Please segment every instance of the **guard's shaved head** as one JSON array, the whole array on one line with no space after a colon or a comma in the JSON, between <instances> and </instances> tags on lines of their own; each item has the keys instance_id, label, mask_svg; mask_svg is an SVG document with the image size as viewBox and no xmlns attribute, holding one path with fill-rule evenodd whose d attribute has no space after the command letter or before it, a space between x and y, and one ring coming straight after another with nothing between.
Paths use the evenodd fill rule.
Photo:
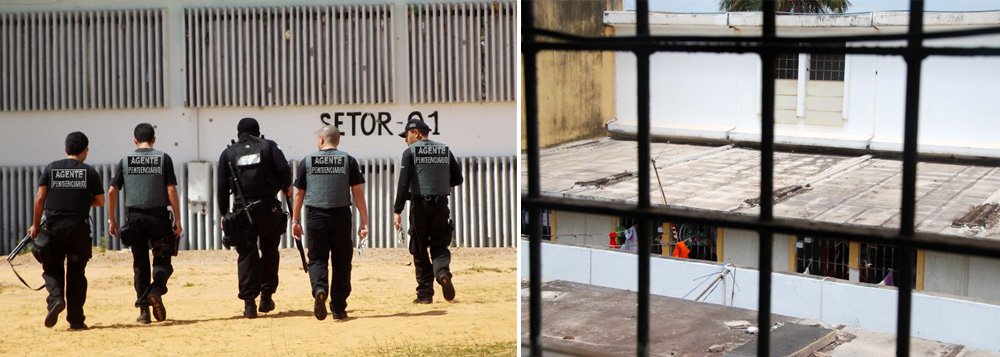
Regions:
<instances>
[{"instance_id":1,"label":"guard's shaved head","mask_svg":"<svg viewBox=\"0 0 1000 357\"><path fill-rule=\"evenodd\" d=\"M335 146L339 145L340 138L341 134L339 130L335 126L331 125L326 125L317 131L317 135L323 138L324 141Z\"/></svg>"}]
</instances>

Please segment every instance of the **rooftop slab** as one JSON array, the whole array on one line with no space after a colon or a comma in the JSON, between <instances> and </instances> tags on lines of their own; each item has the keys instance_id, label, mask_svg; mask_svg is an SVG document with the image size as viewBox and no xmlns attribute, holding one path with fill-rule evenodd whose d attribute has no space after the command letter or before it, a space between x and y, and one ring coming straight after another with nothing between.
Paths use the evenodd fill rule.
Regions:
<instances>
[{"instance_id":1,"label":"rooftop slab","mask_svg":"<svg viewBox=\"0 0 1000 357\"><path fill-rule=\"evenodd\" d=\"M543 284L543 295L543 344L572 351L585 352L589 355L636 355L636 292L561 281L553 281ZM756 311L653 295L650 299L650 355L666 356L705 355L712 346L723 346L725 351L730 351L754 339L755 335L747 333L745 329L732 329L726 326L726 321L745 320L756 326ZM529 341L528 308L523 308L522 313L522 341ZM791 317L773 316L773 323L790 323ZM522 286L522 306L528 307L527 286Z\"/></svg>"},{"instance_id":2,"label":"rooftop slab","mask_svg":"<svg viewBox=\"0 0 1000 357\"><path fill-rule=\"evenodd\" d=\"M854 225L898 228L902 178L901 161L860 156L775 152L774 190L789 192L774 205L774 216ZM722 211L755 216L758 210L752 201L759 196L760 174L760 154L758 150L725 146L707 146L661 143L652 143L651 155L656 161L656 172L650 172L652 204ZM635 142L628 140L600 139L577 142L541 151L541 185L544 195L628 202L637 202L638 186ZM957 221L977 206L1000 202L1000 168L946 163L918 163L916 222L918 231L979 238L1000 239L1000 224L971 227ZM527 175L522 170L522 190L526 189ZM526 157L522 155L522 167L526 167Z\"/></svg>"}]
</instances>

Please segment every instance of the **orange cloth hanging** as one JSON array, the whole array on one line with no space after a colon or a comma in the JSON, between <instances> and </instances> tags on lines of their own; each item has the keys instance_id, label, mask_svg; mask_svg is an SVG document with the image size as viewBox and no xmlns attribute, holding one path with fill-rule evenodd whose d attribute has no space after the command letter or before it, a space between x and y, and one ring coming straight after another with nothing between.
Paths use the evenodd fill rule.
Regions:
<instances>
[{"instance_id":1,"label":"orange cloth hanging","mask_svg":"<svg viewBox=\"0 0 1000 357\"><path fill-rule=\"evenodd\" d=\"M674 257L685 258L685 259L689 257L690 250L682 240L676 244L673 250L672 255Z\"/></svg>"}]
</instances>

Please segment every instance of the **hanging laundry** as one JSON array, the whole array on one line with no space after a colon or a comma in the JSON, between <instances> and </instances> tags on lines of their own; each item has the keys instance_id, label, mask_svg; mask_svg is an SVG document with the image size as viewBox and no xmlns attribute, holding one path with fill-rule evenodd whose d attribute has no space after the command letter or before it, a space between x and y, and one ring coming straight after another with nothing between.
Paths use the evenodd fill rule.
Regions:
<instances>
[{"instance_id":1,"label":"hanging laundry","mask_svg":"<svg viewBox=\"0 0 1000 357\"><path fill-rule=\"evenodd\" d=\"M637 243L637 233L634 225L628 229L624 231L625 240L621 247L621 250L626 251L630 251L634 252L638 250Z\"/></svg>"},{"instance_id":2,"label":"hanging laundry","mask_svg":"<svg viewBox=\"0 0 1000 357\"><path fill-rule=\"evenodd\" d=\"M890 270L883 280L879 283L879 285L890 286L895 286L894 284L893 275L893 271Z\"/></svg>"},{"instance_id":3,"label":"hanging laundry","mask_svg":"<svg viewBox=\"0 0 1000 357\"><path fill-rule=\"evenodd\" d=\"M684 241L676 243L674 247L672 254L673 257L685 258L685 259L689 258L690 250L687 246Z\"/></svg>"},{"instance_id":4,"label":"hanging laundry","mask_svg":"<svg viewBox=\"0 0 1000 357\"><path fill-rule=\"evenodd\" d=\"M610 233L609 234L609 248L614 249L616 249L620 247L617 243L617 232L612 232Z\"/></svg>"}]
</instances>

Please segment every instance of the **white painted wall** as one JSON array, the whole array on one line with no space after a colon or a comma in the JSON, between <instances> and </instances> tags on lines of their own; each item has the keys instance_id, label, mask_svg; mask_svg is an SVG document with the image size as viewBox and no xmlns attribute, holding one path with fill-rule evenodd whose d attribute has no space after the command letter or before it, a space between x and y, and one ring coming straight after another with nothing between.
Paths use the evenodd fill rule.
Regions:
<instances>
[{"instance_id":1,"label":"white painted wall","mask_svg":"<svg viewBox=\"0 0 1000 357\"><path fill-rule=\"evenodd\" d=\"M776 314L848 325L877 332L895 333L897 295L895 288L789 273L772 273L772 311ZM995 321L1000 318L1000 305L922 293L913 293L912 337L958 344L1000 352L1000 341L996 337ZM609 250L568 246L554 243L542 243L542 280L560 280L633 291L637 290L637 255ZM662 257L654 257L651 261L651 294L681 298L692 299L708 286L708 281L726 267L715 263ZM710 303L727 305L747 309L756 309L758 292L758 271L751 269L732 268L724 287L720 286L704 301ZM526 242L522 242L521 256L522 262L527 262L530 249ZM522 279L529 279L527 263L520 270Z\"/></svg>"},{"instance_id":2,"label":"white painted wall","mask_svg":"<svg viewBox=\"0 0 1000 357\"><path fill-rule=\"evenodd\" d=\"M760 141L760 59L754 54L664 53L651 56L651 130L653 135L752 141ZM920 152L1000 157L1000 142L993 133L1000 132L1000 91L994 90L1000 79L1000 58L974 57L930 57L923 62L920 110ZM848 56L845 86L845 120L842 126L776 124L776 143L900 151L903 128L906 67L901 57L883 56ZM759 22L745 16L718 14L695 15L679 14L657 14L650 25L653 35L708 35L749 36L759 33ZM616 54L616 120L608 125L611 132L636 133L636 62L633 53ZM828 34L848 33L861 34L896 33L906 28L901 26L857 26L866 22L872 24L871 14L852 19L853 26L839 25ZM1000 35L958 39L927 41L929 46L970 47L1000 47ZM606 17L606 23L614 25L618 36L634 36L634 26L626 13L615 13ZM781 35L806 35L825 29L812 27L810 21L802 20L803 27L779 27ZM939 23L927 24L929 30L960 29L952 21L962 16L943 14ZM905 16L876 14L874 22L905 23ZM976 22L996 18L1000 21L1000 13L979 13ZM726 22L746 25L728 28ZM779 24L796 22L779 18ZM872 43L863 43L856 46L878 46ZM899 46L898 42L881 46Z\"/></svg>"},{"instance_id":3,"label":"white painted wall","mask_svg":"<svg viewBox=\"0 0 1000 357\"><path fill-rule=\"evenodd\" d=\"M426 121L429 114L439 112L438 133L432 139L447 142L458 156L507 156L516 154L516 107L514 102L449 104L408 104L408 69L406 32L397 30L396 39L395 80L397 103L388 105L362 105L317 107L217 108L200 109L184 107L186 76L184 42L184 9L189 7L222 6L262 6L352 4L366 1L330 1L308 0L293 1L237 0L152 0L128 1L67 0L58 2L33 3L29 2L0 2L0 12L48 11L56 10L143 8L164 8L165 86L167 108L162 109L19 112L0 112L0 141L5 149L0 152L0 166L39 165L63 157L63 140L68 132L79 130L87 134L91 142L88 163L105 164L116 162L122 154L132 149L132 129L141 121L157 125L158 148L170 153L177 164L194 160L216 161L222 150L236 135L236 121L247 116L259 119L263 135L280 143L288 159L298 159L315 149L314 131L322 125L320 118L323 113L350 112L373 113L386 112L391 115L390 131L365 136L360 125L352 125L350 117L342 117L341 131L347 133L341 146L358 158L398 158L406 145L397 135L411 112L420 110ZM405 10L406 1L400 0L370 1L396 4L396 11ZM405 21L406 16L395 16L394 21Z\"/></svg>"}]
</instances>

